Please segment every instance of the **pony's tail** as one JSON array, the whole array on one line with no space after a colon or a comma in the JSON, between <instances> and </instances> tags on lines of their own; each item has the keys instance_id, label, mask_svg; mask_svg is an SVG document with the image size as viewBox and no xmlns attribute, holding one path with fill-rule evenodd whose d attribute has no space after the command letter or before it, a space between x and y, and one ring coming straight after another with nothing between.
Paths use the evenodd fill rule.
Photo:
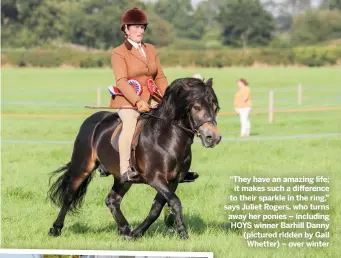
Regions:
<instances>
[{"instance_id":1,"label":"pony's tail","mask_svg":"<svg viewBox=\"0 0 341 258\"><path fill-rule=\"evenodd\" d=\"M69 212L76 212L82 205L87 189L87 188L93 177L92 172L98 167L98 163L94 168L88 177L86 177L76 190L72 190L72 184L75 179L74 176L71 180L71 173L72 175L71 166L71 161L63 166L52 172L50 179L50 183L52 178L53 177L61 172L65 172L60 175L58 179L51 185L48 192L48 196L52 203L60 207L64 205L69 205Z\"/></svg>"}]
</instances>

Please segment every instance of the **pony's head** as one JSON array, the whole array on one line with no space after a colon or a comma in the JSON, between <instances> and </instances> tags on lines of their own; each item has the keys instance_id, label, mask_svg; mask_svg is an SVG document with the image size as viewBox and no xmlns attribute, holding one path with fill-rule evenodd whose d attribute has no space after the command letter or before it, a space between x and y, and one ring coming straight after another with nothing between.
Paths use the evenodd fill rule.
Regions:
<instances>
[{"instance_id":1,"label":"pony's head","mask_svg":"<svg viewBox=\"0 0 341 258\"><path fill-rule=\"evenodd\" d=\"M215 147L220 142L221 138L217 128L216 116L219 109L219 105L218 100L212 86L213 82L212 78L205 82L202 80L190 77L188 78L181 78L173 81L166 91L162 101L159 106L160 113L163 114L164 118L170 121L177 121L185 126L199 136L204 147Z\"/></svg>"}]
</instances>

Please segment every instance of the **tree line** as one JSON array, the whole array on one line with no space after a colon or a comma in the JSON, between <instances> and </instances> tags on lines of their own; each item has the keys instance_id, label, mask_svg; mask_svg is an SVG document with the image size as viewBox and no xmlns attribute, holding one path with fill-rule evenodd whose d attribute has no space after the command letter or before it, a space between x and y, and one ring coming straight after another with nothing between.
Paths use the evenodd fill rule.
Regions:
<instances>
[{"instance_id":1,"label":"tree line","mask_svg":"<svg viewBox=\"0 0 341 258\"><path fill-rule=\"evenodd\" d=\"M2 45L6 48L30 48L39 46L71 44L89 48L107 50L122 43L123 35L119 27L122 14L126 10L133 7L139 7L147 12L149 23L145 36L145 40L159 47L194 48L209 48L213 49L227 46L233 48L260 47L264 46L283 47L323 44L332 40L341 39L341 0L320 0L318 6L312 6L315 1L307 0L204 0L193 6L190 0L158 0L154 1L122 0L1 0L1 27Z\"/></svg>"}]
</instances>

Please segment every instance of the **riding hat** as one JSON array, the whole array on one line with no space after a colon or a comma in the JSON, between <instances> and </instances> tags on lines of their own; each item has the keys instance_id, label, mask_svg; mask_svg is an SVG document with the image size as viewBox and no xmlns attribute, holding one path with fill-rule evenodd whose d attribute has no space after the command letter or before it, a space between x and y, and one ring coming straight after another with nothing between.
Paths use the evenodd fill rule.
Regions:
<instances>
[{"instance_id":1,"label":"riding hat","mask_svg":"<svg viewBox=\"0 0 341 258\"><path fill-rule=\"evenodd\" d=\"M121 30L124 31L124 26L127 25L148 25L147 17L144 11L138 8L133 8L128 10L122 15L121 26Z\"/></svg>"}]
</instances>

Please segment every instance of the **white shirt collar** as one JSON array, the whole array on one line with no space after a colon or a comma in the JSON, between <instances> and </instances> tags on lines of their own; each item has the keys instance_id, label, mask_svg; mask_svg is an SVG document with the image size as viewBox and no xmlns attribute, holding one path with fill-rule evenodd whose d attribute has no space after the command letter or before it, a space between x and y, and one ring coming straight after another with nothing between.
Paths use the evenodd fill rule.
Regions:
<instances>
[{"instance_id":1,"label":"white shirt collar","mask_svg":"<svg viewBox=\"0 0 341 258\"><path fill-rule=\"evenodd\" d=\"M129 38L127 39L136 49L140 49L138 48L141 47L141 43L134 42L134 41Z\"/></svg>"}]
</instances>

